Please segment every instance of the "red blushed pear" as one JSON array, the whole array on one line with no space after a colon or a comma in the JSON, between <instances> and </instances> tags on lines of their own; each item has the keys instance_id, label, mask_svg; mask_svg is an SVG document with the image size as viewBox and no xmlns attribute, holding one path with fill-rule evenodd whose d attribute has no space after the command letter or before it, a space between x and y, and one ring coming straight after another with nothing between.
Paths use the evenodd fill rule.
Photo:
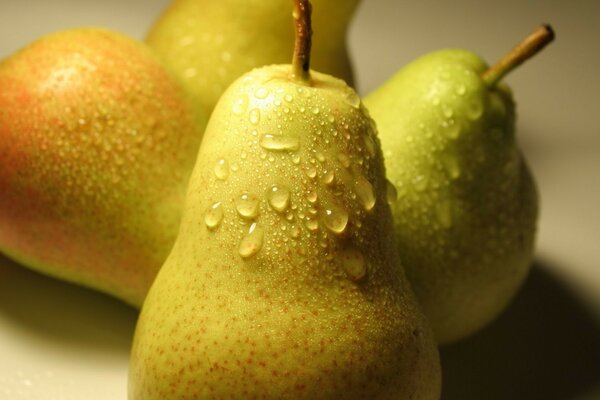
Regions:
<instances>
[{"instance_id":1,"label":"red blushed pear","mask_svg":"<svg viewBox=\"0 0 600 400\"><path fill-rule=\"evenodd\" d=\"M201 139L200 127L206 119L196 111L178 84L144 44L117 33L102 29L82 28L52 34L33 43L0 63L0 251L23 264L40 272L106 292L136 306L141 304L156 274L171 248L177 233L186 185Z\"/></svg>"}]
</instances>

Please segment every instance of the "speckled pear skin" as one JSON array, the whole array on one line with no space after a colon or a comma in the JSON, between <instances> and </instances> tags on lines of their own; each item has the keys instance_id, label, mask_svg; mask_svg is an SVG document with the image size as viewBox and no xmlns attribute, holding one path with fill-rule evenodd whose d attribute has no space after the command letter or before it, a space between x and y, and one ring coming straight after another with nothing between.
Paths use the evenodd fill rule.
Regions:
<instances>
[{"instance_id":1,"label":"speckled pear skin","mask_svg":"<svg viewBox=\"0 0 600 400\"><path fill-rule=\"evenodd\" d=\"M487 66L481 58L467 50L449 49L428 54L410 63L378 89L366 98L365 102L378 126L386 164L387 176L397 189L397 200L391 203L400 252L408 277L440 343L456 341L479 330L493 320L506 307L525 279L532 261L538 212L538 199L535 184L515 139L515 106L511 92L503 83L489 90L480 77Z\"/></svg>"},{"instance_id":2,"label":"speckled pear skin","mask_svg":"<svg viewBox=\"0 0 600 400\"><path fill-rule=\"evenodd\" d=\"M174 0L150 29L146 41L155 51L181 78L190 92L209 115L225 89L242 74L254 68L266 65L287 63L293 54L294 30L289 14L292 0ZM313 28L312 65L315 69L343 79L353 85L353 73L346 43L347 29L360 0L314 0L313 5Z\"/></svg>"},{"instance_id":3,"label":"speckled pear skin","mask_svg":"<svg viewBox=\"0 0 600 400\"><path fill-rule=\"evenodd\" d=\"M203 115L193 110L190 101L145 44L104 29L82 28L52 34L29 45L0 64L0 250L21 263L41 272L111 294L135 306L140 306L153 279L168 254L177 234L187 183L201 139L197 126L202 123Z\"/></svg>"},{"instance_id":4,"label":"speckled pear skin","mask_svg":"<svg viewBox=\"0 0 600 400\"><path fill-rule=\"evenodd\" d=\"M150 291L138 321L130 361L129 400L186 399L439 399L440 371L437 346L405 278L393 240L391 215L387 201L383 162L375 127L355 92L336 78L314 72L311 87L291 79L291 65L279 65L256 69L236 81L223 95L210 119L189 186L181 229L176 244Z\"/></svg>"}]
</instances>

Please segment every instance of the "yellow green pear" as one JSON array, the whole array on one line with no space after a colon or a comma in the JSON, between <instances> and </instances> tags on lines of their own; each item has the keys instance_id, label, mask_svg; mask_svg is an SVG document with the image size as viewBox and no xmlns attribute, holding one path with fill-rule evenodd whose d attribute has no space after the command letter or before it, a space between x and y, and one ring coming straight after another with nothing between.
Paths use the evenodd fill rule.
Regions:
<instances>
[{"instance_id":1,"label":"yellow green pear","mask_svg":"<svg viewBox=\"0 0 600 400\"><path fill-rule=\"evenodd\" d=\"M356 93L341 80L314 71L308 72L308 62L300 61L305 51L298 51L293 65L274 65L255 69L234 82L219 101L208 124L188 190L181 229L175 245L151 289L138 319L130 361L129 400L228 399L438 399L440 394L440 368L436 344L403 273L393 237L391 213L387 201L383 161L375 127ZM307 4L301 2L298 25L303 26Z\"/></svg>"},{"instance_id":2,"label":"yellow green pear","mask_svg":"<svg viewBox=\"0 0 600 400\"><path fill-rule=\"evenodd\" d=\"M227 86L244 73L255 67L289 62L293 49L294 36L293 27L289 20L289 5L292 0L174 0L150 29L146 41L167 65L171 67L185 83L186 88L204 108L208 115ZM353 76L346 42L347 30L359 0L314 0L313 24L316 32L312 58L315 69L342 78L352 86Z\"/></svg>"},{"instance_id":3,"label":"yellow green pear","mask_svg":"<svg viewBox=\"0 0 600 400\"><path fill-rule=\"evenodd\" d=\"M79 28L51 34L31 44L0 63L0 250L12 258L40 272L106 292L136 306L140 306L150 285L169 252L177 234L186 187L201 139L197 125L203 125L204 115L193 107L177 81L162 65L145 44L109 30L94 28Z\"/></svg>"},{"instance_id":4,"label":"yellow green pear","mask_svg":"<svg viewBox=\"0 0 600 400\"><path fill-rule=\"evenodd\" d=\"M387 176L396 188L391 203L400 254L408 277L440 343L456 341L479 330L495 318L507 305L526 278L533 255L538 212L538 198L535 184L515 138L515 105L510 89L499 80L512 69L553 39L553 34L549 27L542 27L493 68L489 68L480 57L469 51L458 49L441 50L426 55L410 63L364 100L378 126L386 164Z\"/></svg>"}]
</instances>

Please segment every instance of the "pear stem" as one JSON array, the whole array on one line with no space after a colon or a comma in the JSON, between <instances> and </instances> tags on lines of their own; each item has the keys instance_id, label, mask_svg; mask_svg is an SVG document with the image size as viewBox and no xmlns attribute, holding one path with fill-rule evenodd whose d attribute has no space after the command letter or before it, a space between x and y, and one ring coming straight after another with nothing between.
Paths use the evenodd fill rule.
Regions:
<instances>
[{"instance_id":1,"label":"pear stem","mask_svg":"<svg viewBox=\"0 0 600 400\"><path fill-rule=\"evenodd\" d=\"M294 9L293 13L295 28L295 43L292 66L294 78L304 83L308 83L311 81L310 72L310 56L312 41L312 33L311 20L312 6L309 0L294 0Z\"/></svg>"},{"instance_id":2,"label":"pear stem","mask_svg":"<svg viewBox=\"0 0 600 400\"><path fill-rule=\"evenodd\" d=\"M506 75L525 61L535 55L554 39L555 35L551 25L544 24L539 27L508 53L494 65L486 70L481 76L487 87L493 87Z\"/></svg>"}]
</instances>

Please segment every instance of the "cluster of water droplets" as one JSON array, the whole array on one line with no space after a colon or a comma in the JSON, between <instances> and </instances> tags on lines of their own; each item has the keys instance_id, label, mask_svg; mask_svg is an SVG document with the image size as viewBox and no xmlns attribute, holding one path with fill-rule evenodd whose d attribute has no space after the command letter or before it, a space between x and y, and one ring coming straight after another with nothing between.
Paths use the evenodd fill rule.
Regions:
<instances>
[{"instance_id":1,"label":"cluster of water droplets","mask_svg":"<svg viewBox=\"0 0 600 400\"><path fill-rule=\"evenodd\" d=\"M360 282L367 274L367 263L363 254L353 242L358 235L352 234L360 229L366 216L376 207L377 199L373 185L368 177L371 160L377 156L377 140L372 132L372 122L367 123L360 119L338 117L324 104L315 104L304 99L311 97L310 88L299 86L295 93L259 88L249 94L241 94L232 102L231 113L245 120L245 133L248 137L248 148L241 152L239 161L220 158L214 161L213 171L216 182L227 184L235 173L246 168L233 165L263 161L279 160L274 175L285 174L287 184L277 183L277 178L268 183L266 174L265 183L238 193L233 199L223 199L210 205L205 211L204 220L207 230L216 231L230 215L234 226L241 226L244 231L238 247L240 257L248 259L256 255L267 246L276 247L282 242L295 249L298 254L308 257L330 259L336 251L340 254L339 260L348 279ZM286 129L287 125L300 118L308 120L314 128L314 134L296 136L293 130ZM360 97L354 92L349 90L343 101L354 110L361 109ZM396 197L395 189L388 189L388 196ZM356 123L364 124L357 130ZM230 206L232 213L223 209ZM307 245L307 241L314 243L318 245ZM274 223L271 214L277 216Z\"/></svg>"}]
</instances>

